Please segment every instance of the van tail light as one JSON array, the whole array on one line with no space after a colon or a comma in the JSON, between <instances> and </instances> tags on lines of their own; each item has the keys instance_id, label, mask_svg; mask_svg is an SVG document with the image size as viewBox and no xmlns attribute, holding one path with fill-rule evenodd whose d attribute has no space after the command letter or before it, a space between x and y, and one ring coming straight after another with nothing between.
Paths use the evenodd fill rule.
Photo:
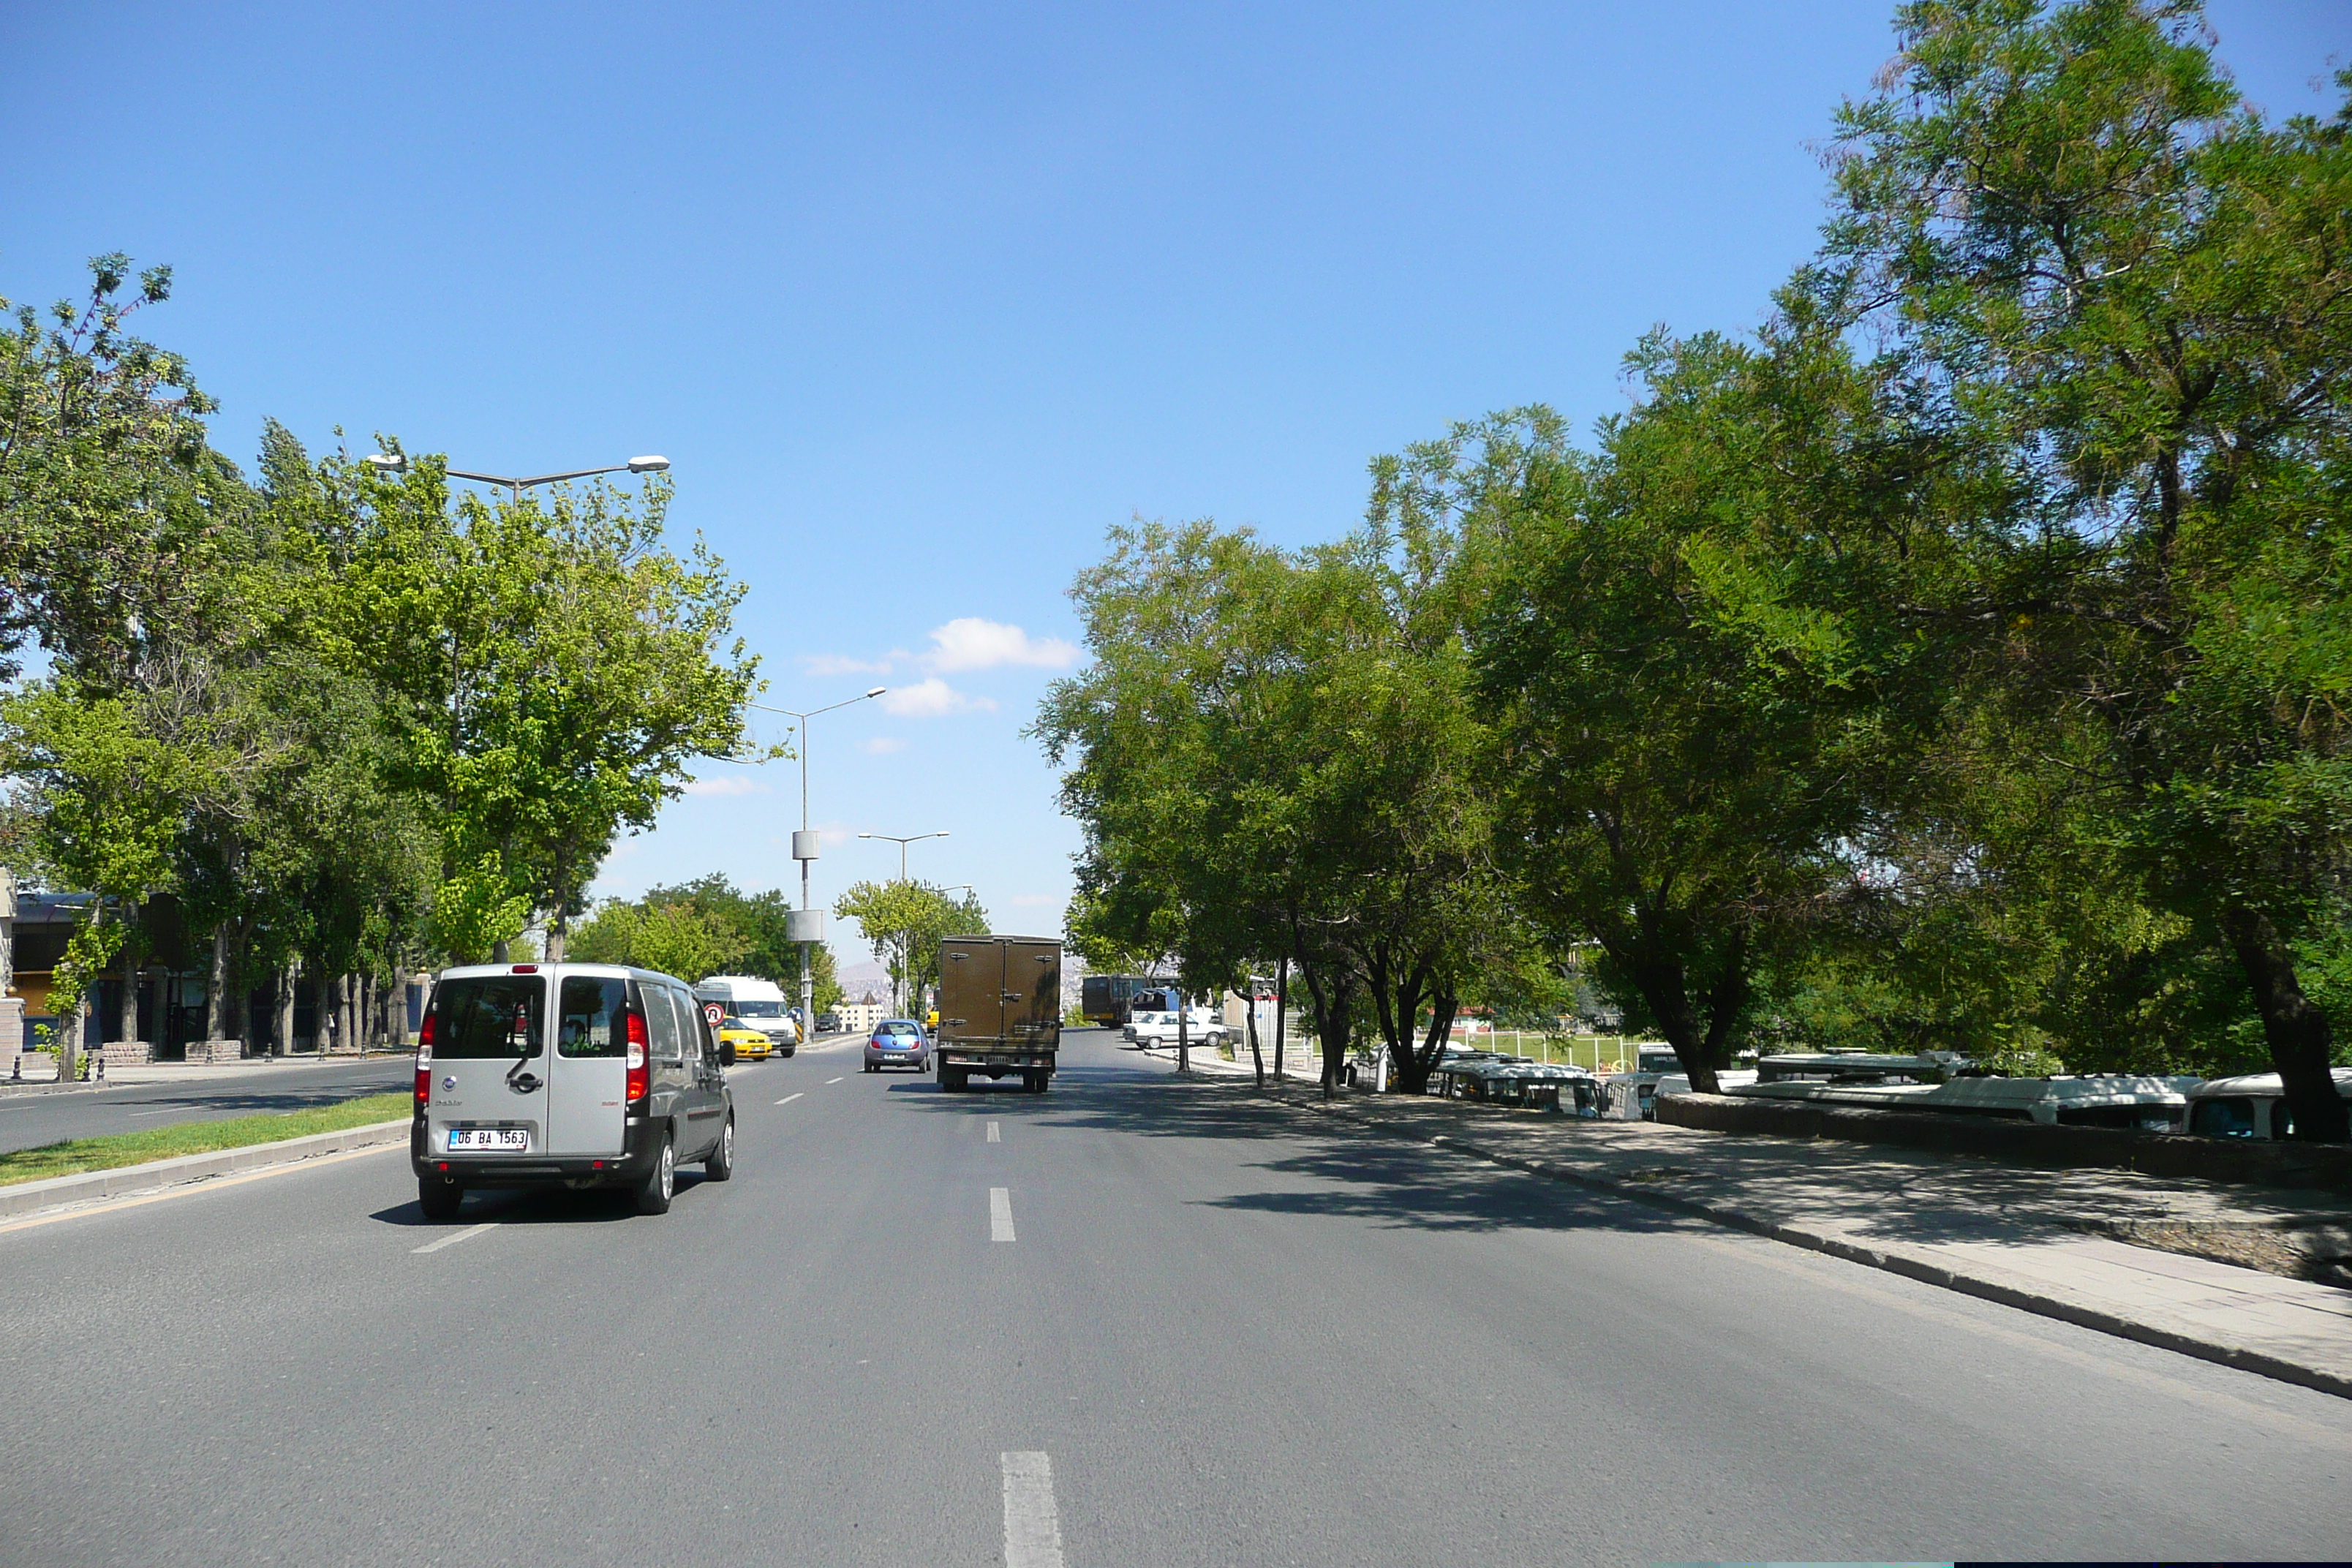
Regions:
<instances>
[{"instance_id":1,"label":"van tail light","mask_svg":"<svg viewBox=\"0 0 2352 1568\"><path fill-rule=\"evenodd\" d=\"M436 1029L436 1020L433 1012L427 1011L422 1021L419 1037L419 1047L415 1059L415 1102L419 1110L425 1109L430 1103L432 1049Z\"/></svg>"},{"instance_id":2,"label":"van tail light","mask_svg":"<svg viewBox=\"0 0 2352 1568\"><path fill-rule=\"evenodd\" d=\"M647 1099L649 1091L647 1034L644 1015L633 1011L626 1014L626 1050L625 1099L632 1103Z\"/></svg>"}]
</instances>

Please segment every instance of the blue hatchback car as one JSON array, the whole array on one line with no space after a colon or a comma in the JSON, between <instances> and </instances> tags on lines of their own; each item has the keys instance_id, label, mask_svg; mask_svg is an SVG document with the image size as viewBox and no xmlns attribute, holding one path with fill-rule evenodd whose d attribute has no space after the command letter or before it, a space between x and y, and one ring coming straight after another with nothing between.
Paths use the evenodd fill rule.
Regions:
<instances>
[{"instance_id":1,"label":"blue hatchback car","mask_svg":"<svg viewBox=\"0 0 2352 1568\"><path fill-rule=\"evenodd\" d=\"M929 1071L931 1045L919 1021L899 1018L884 1020L877 1024L864 1048L865 1071L878 1072L886 1067L906 1066L919 1073Z\"/></svg>"}]
</instances>

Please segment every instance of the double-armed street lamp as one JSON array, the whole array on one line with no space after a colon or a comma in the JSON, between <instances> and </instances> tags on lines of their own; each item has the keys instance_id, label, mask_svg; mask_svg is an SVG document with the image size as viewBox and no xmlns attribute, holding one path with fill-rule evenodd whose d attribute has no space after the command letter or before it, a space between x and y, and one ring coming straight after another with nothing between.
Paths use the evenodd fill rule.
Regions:
<instances>
[{"instance_id":1,"label":"double-armed street lamp","mask_svg":"<svg viewBox=\"0 0 2352 1568\"><path fill-rule=\"evenodd\" d=\"M907 847L913 842L929 838L949 837L950 833L944 829L937 832L904 837L862 832L856 836L862 839L874 839L898 843L901 847L901 882L908 881Z\"/></svg>"},{"instance_id":2,"label":"double-armed street lamp","mask_svg":"<svg viewBox=\"0 0 2352 1568\"><path fill-rule=\"evenodd\" d=\"M509 488L518 505L523 490L543 485L624 471L634 474L666 472L671 465L666 457L652 455L630 458L625 464L531 477L499 476L448 468L445 470L449 477ZM405 474L410 464L405 453L371 455L366 461L380 472L394 475Z\"/></svg>"},{"instance_id":3,"label":"double-armed street lamp","mask_svg":"<svg viewBox=\"0 0 2352 1568\"><path fill-rule=\"evenodd\" d=\"M796 943L813 943L823 940L823 913L810 905L810 862L818 857L818 836L809 828L808 761L809 742L808 719L883 695L888 689L878 686L860 695L814 710L792 710L747 701L746 706L794 718L798 722L802 792L802 826L793 835L793 856L800 863L802 908L787 911L787 940ZM814 1035L814 1016L813 1007L814 967L810 950L803 946L800 993L801 1024L805 1037Z\"/></svg>"}]
</instances>

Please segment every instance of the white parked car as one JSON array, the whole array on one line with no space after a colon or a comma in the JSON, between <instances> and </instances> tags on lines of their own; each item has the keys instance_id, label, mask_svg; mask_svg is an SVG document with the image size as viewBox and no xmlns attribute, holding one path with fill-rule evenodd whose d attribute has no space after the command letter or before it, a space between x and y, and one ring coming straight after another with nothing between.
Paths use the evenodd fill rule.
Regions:
<instances>
[{"instance_id":1,"label":"white parked car","mask_svg":"<svg viewBox=\"0 0 2352 1568\"><path fill-rule=\"evenodd\" d=\"M1131 1013L1130 1021L1123 1030L1123 1038L1139 1049L1155 1047L1172 1048L1179 1043L1179 1013L1173 1010L1137 1009ZM1188 1010L1184 1027L1191 1044L1213 1047L1223 1042L1226 1035L1225 1026L1214 1009L1197 1005Z\"/></svg>"}]
</instances>

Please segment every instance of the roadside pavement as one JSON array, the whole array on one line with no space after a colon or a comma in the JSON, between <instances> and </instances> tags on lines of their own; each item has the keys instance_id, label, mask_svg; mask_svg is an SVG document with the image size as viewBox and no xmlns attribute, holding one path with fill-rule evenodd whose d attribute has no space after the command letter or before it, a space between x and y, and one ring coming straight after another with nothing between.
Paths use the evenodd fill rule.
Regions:
<instances>
[{"instance_id":1,"label":"roadside pavement","mask_svg":"<svg viewBox=\"0 0 2352 1568\"><path fill-rule=\"evenodd\" d=\"M2164 1247L2249 1258L2280 1268L2299 1247L2352 1255L2352 1201L2340 1196L2153 1177L2116 1170L2040 1170L1978 1157L1821 1141L1709 1132L1649 1122L1602 1122L1415 1096L1345 1093L1328 1101L1285 1089L1284 1099L1385 1131L1625 1196L2089 1328L2352 1397L2352 1289ZM1192 1065L1206 1083L1250 1077L1251 1068L1196 1051Z\"/></svg>"}]
</instances>

